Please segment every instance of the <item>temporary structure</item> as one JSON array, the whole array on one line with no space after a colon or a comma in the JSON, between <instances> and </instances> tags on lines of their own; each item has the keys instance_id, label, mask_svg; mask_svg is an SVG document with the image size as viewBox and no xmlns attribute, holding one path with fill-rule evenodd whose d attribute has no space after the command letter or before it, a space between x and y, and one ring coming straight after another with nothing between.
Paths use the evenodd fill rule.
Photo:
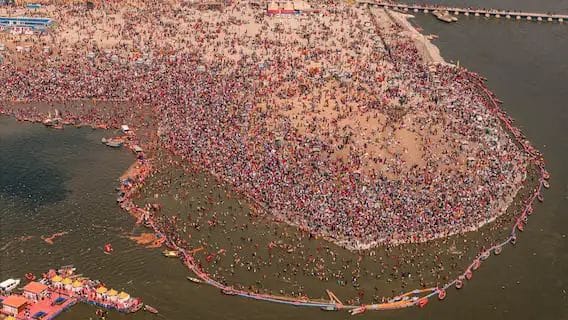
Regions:
<instances>
[{"instance_id":1,"label":"temporary structure","mask_svg":"<svg viewBox=\"0 0 568 320\"><path fill-rule=\"evenodd\" d=\"M269 3L267 9L267 14L279 14L280 12L280 8L276 2L273 1Z\"/></svg>"},{"instance_id":2,"label":"temporary structure","mask_svg":"<svg viewBox=\"0 0 568 320\"><path fill-rule=\"evenodd\" d=\"M282 8L281 13L286 14L291 14L295 13L294 6L292 2L291 1L287 1L284 5L283 10Z\"/></svg>"}]
</instances>

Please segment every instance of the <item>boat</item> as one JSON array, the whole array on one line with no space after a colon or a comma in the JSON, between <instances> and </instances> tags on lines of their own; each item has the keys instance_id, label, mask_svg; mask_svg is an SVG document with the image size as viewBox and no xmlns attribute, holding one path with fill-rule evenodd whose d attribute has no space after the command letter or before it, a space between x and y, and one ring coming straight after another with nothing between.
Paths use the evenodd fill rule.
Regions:
<instances>
[{"instance_id":1,"label":"boat","mask_svg":"<svg viewBox=\"0 0 568 320\"><path fill-rule=\"evenodd\" d=\"M165 250L162 252L165 257L179 257L179 252L174 250Z\"/></svg>"},{"instance_id":2,"label":"boat","mask_svg":"<svg viewBox=\"0 0 568 320\"><path fill-rule=\"evenodd\" d=\"M458 279L458 280L455 281L455 285L456 289L460 289L463 288L463 281Z\"/></svg>"},{"instance_id":3,"label":"boat","mask_svg":"<svg viewBox=\"0 0 568 320\"><path fill-rule=\"evenodd\" d=\"M7 293L11 292L13 290L20 284L21 280L19 279L14 279L10 278L0 283L0 292Z\"/></svg>"},{"instance_id":4,"label":"boat","mask_svg":"<svg viewBox=\"0 0 568 320\"><path fill-rule=\"evenodd\" d=\"M102 142L107 146L115 148L118 148L122 146L123 144L123 142L119 140L107 139L104 140L106 141Z\"/></svg>"},{"instance_id":5,"label":"boat","mask_svg":"<svg viewBox=\"0 0 568 320\"><path fill-rule=\"evenodd\" d=\"M203 281L197 278L192 277L190 276L185 277L188 278L186 279L195 283L203 283Z\"/></svg>"},{"instance_id":6,"label":"boat","mask_svg":"<svg viewBox=\"0 0 568 320\"><path fill-rule=\"evenodd\" d=\"M357 307L359 308L352 309L349 311L351 314L352 315L356 315L364 313L366 310L365 306L361 306L363 307Z\"/></svg>"},{"instance_id":7,"label":"boat","mask_svg":"<svg viewBox=\"0 0 568 320\"><path fill-rule=\"evenodd\" d=\"M447 11L434 10L432 13L438 20L448 23L455 22L457 21L457 18L453 16Z\"/></svg>"},{"instance_id":8,"label":"boat","mask_svg":"<svg viewBox=\"0 0 568 320\"><path fill-rule=\"evenodd\" d=\"M36 278L36 276L32 273L30 272L25 274L25 278L30 281L34 281Z\"/></svg>"},{"instance_id":9,"label":"boat","mask_svg":"<svg viewBox=\"0 0 568 320\"><path fill-rule=\"evenodd\" d=\"M542 183L545 188L548 189L550 188L550 185L548 181L545 180L544 179Z\"/></svg>"},{"instance_id":10,"label":"boat","mask_svg":"<svg viewBox=\"0 0 568 320\"><path fill-rule=\"evenodd\" d=\"M104 249L104 253L107 254L111 254L113 251L114 250L111 244L110 243L106 243L108 244L105 244Z\"/></svg>"},{"instance_id":11,"label":"boat","mask_svg":"<svg viewBox=\"0 0 568 320\"><path fill-rule=\"evenodd\" d=\"M230 289L222 289L221 292L226 295L236 295L236 292L234 290Z\"/></svg>"},{"instance_id":12,"label":"boat","mask_svg":"<svg viewBox=\"0 0 568 320\"><path fill-rule=\"evenodd\" d=\"M158 312L159 311L155 308L149 305L145 304L144 306L144 310L154 314L157 314Z\"/></svg>"},{"instance_id":13,"label":"boat","mask_svg":"<svg viewBox=\"0 0 568 320\"><path fill-rule=\"evenodd\" d=\"M328 306L323 306L322 305L321 310L326 311L337 311L337 307L333 305L326 305Z\"/></svg>"}]
</instances>

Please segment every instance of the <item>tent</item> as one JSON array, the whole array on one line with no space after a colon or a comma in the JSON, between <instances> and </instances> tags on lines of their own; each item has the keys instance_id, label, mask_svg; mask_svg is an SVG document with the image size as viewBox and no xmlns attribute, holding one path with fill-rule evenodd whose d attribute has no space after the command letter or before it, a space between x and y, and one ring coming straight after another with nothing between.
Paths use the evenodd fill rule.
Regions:
<instances>
[{"instance_id":1,"label":"tent","mask_svg":"<svg viewBox=\"0 0 568 320\"><path fill-rule=\"evenodd\" d=\"M291 14L295 13L294 6L292 2L291 1L287 1L284 5L283 10L282 8L281 13L286 14Z\"/></svg>"},{"instance_id":2,"label":"tent","mask_svg":"<svg viewBox=\"0 0 568 320\"><path fill-rule=\"evenodd\" d=\"M130 297L130 295L124 292L120 292L118 295L118 298L123 301L128 300Z\"/></svg>"},{"instance_id":3,"label":"tent","mask_svg":"<svg viewBox=\"0 0 568 320\"><path fill-rule=\"evenodd\" d=\"M278 14L280 13L280 9L276 2L273 1L269 3L267 9L267 14Z\"/></svg>"}]
</instances>

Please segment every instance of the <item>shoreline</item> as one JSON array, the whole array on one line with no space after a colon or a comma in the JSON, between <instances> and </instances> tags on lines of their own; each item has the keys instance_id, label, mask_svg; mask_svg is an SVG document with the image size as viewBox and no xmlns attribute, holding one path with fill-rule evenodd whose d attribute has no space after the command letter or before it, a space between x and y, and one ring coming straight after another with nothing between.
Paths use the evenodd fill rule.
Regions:
<instances>
[{"instance_id":1,"label":"shoreline","mask_svg":"<svg viewBox=\"0 0 568 320\"><path fill-rule=\"evenodd\" d=\"M409 37L414 40L415 45L418 51L422 56L425 63L449 65L453 65L453 64L446 62L441 53L440 49L430 41L427 36L421 33L414 27L410 21L410 20L416 17L411 14L407 14L387 9L382 9L394 24L398 25L404 29Z\"/></svg>"},{"instance_id":2,"label":"shoreline","mask_svg":"<svg viewBox=\"0 0 568 320\"><path fill-rule=\"evenodd\" d=\"M368 305L345 305L334 302L327 303L307 298L300 299L268 294L262 294L240 290L222 284L213 279L199 267L190 253L165 234L161 229L159 225L153 222L152 213L136 206L130 198L136 196L137 191L142 187L146 178L152 171L150 163L151 159L142 161L138 159L134 161L130 167L126 169L121 177L127 177L131 179L133 185L125 186L121 184L121 188L125 193L125 201L121 201L120 207L137 219L137 223L142 223L164 237L166 246L171 249L179 251L186 266L204 282L218 288L226 295L235 295L252 299L300 306L324 308L331 310L348 310L353 313L362 312L369 310L384 310L405 308L418 305L437 295L446 295L445 290L454 285L458 285L471 276L471 274L490 253L507 244L516 242L516 230L521 230L525 220L532 210L532 204L539 197L544 181L548 176L539 153L527 143L519 137L520 132L518 129L509 131L516 138L518 143L531 155L530 162L534 164L541 169L540 186L534 189L534 194L519 202L525 205L512 227L511 236L504 242L493 246L480 254L464 272L456 279L441 287L427 289L420 291L413 291L394 297L385 303ZM486 90L488 100L494 104L490 106L505 125L510 127L507 117L495 102ZM425 293L427 295L422 295L413 300L402 303L396 302L402 297ZM22 119L12 114L16 119L25 121L38 122L37 119ZM10 115L0 108L0 115ZM484 88L481 80L477 78L480 88ZM134 126L132 135L136 140L136 130Z\"/></svg>"},{"instance_id":3,"label":"shoreline","mask_svg":"<svg viewBox=\"0 0 568 320\"><path fill-rule=\"evenodd\" d=\"M427 221L428 224L423 236L419 237L411 237L406 233L404 229L399 228L399 224L393 219L388 219L387 223L383 223L375 218L374 223L371 227L360 227L358 218L351 218L356 215L354 208L359 209L370 216L376 216L375 208L367 205L372 197L376 197L378 194L371 194L362 196L354 201L348 206L344 206L333 200L328 203L319 200L312 203L306 204L295 194L289 193L285 193L289 198L283 199L278 197L278 193L270 194L272 198L278 200L277 204L269 213L275 220L284 221L299 228L311 229L314 234L318 234L343 247L354 250L376 246L380 244L393 244L395 245L407 242L423 242L431 239L444 237L449 234L444 229L450 225L437 228L434 224L437 217ZM435 55L437 48L428 41L413 28L407 20L409 16L399 14L395 12L386 11L384 15L381 11L381 20L389 27L396 24L407 31L402 31L397 30L391 36L395 38L400 37L410 49L413 45L419 49L422 53L424 60L433 59L437 61L444 61L439 54ZM332 209L342 210L340 217L347 215L345 226L340 226L342 229L331 229L329 225L334 223L332 222L322 227L312 225L310 218L317 216L323 205L336 205ZM260 192L257 190L244 190L250 188L251 184L242 183L245 180L250 180L250 176L245 173L241 175L246 177L242 179L237 179L237 185L241 186L241 194L244 194L246 198L258 202L259 200L270 204L272 199L260 196L262 192L270 193L270 187L260 186ZM203 168L212 174L214 171L218 173L217 178L224 181L230 185L234 182L235 173L212 168ZM347 173L348 175L352 173L348 170L339 169L330 162L325 164L330 164L329 168L333 168L333 174L342 174ZM211 161L222 162L205 152L202 152L200 156L210 165ZM394 209L390 206L388 209L398 210L396 215L405 215L402 212L408 209L414 210L420 208L400 206ZM456 232L474 230L476 226L467 228L473 219L469 219ZM341 197L340 192L349 192L335 187L332 199L338 199ZM287 200L296 201L300 200L301 205L281 205ZM397 178L408 179L412 182L415 181L413 177L409 177L399 171ZM414 196L419 196L417 191L413 190L408 192L408 196L414 200ZM407 84L395 83L393 86L394 91L398 91L399 87ZM318 178L315 174L312 176L306 176L306 181L312 178ZM443 173L436 171L434 174L444 178ZM384 230L391 230L384 227L392 227L392 231L388 235ZM394 163L391 168L399 169L398 163ZM265 161L267 155L261 154L261 161ZM296 165L296 169L300 173L303 169ZM318 190L310 190L310 192L318 195ZM289 137L293 139L303 138L304 137L293 136ZM253 184L257 181L261 184L266 181L258 179ZM426 49L420 50L420 46L424 46ZM427 234L428 233L440 232L433 235ZM413 229L420 229L420 224ZM414 72L415 70L410 67L409 71ZM332 185L330 178L327 184ZM404 61L402 66L404 69L406 61ZM396 100L396 96L392 96L392 100ZM358 239L358 243L350 239ZM208 140L198 142L208 143ZM446 216L446 211L440 213ZM366 14L364 19L370 18ZM401 37L397 33L404 33ZM364 177L370 181L371 177ZM394 40L394 45L396 45L397 39ZM101 126L107 126L103 122ZM302 163L299 159L296 163ZM350 196L356 197L355 193ZM78 96L75 93L72 97ZM286 191L280 188L279 191ZM468 213L475 213L470 210ZM420 61L419 56L416 61ZM175 144L173 140L169 142ZM445 194L444 190L440 193ZM393 82L398 82L393 79ZM233 181L230 180L233 176ZM237 189L235 185L232 186ZM353 231L356 227L358 229ZM474 215L473 218L477 219ZM372 220L372 218L367 219Z\"/></svg>"},{"instance_id":4,"label":"shoreline","mask_svg":"<svg viewBox=\"0 0 568 320\"><path fill-rule=\"evenodd\" d=\"M354 243L349 238L339 235L333 235L324 231L314 232L315 236L321 237L335 244L351 251L368 250L384 245L399 245L423 243L434 240L446 238L459 234L474 232L506 213L515 200L519 190L524 184L525 176L521 180L510 197L499 202L497 208L492 209L495 213L491 214L490 218L467 228L438 234L417 236L413 233L405 235L397 234L395 238L387 237L370 241L358 241ZM382 11L391 23L404 29L405 35L413 40L415 46L425 63L444 65L460 69L452 64L445 62L438 49L426 36L421 34L408 20L414 16L390 10L378 9ZM211 171L201 164L191 164L212 175L220 182L230 186L254 206L254 211L262 210L268 218L276 222L283 222L304 231L310 232L310 228L302 223L288 219L285 212L270 211L265 204L260 202L244 190L239 189L229 180ZM93 104L102 103L120 104L124 100L115 100L93 99ZM15 104L29 105L33 102L25 100L10 102ZM64 104L71 102L81 102L82 99L72 99L58 102ZM105 129L109 127L99 121L94 127ZM172 148L164 147L172 153L182 157L182 154L177 154ZM371 17L377 19L376 12L370 10ZM73 121L62 121L67 125L72 125ZM33 119L32 122L41 122L41 119ZM156 128L148 128L156 134ZM94 126L89 124L81 123L80 125Z\"/></svg>"}]
</instances>

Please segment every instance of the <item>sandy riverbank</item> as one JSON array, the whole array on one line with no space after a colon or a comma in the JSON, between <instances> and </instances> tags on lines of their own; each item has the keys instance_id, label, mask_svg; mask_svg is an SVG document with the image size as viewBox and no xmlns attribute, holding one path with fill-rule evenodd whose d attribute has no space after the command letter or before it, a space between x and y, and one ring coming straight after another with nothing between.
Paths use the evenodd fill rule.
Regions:
<instances>
[{"instance_id":1,"label":"sandy riverbank","mask_svg":"<svg viewBox=\"0 0 568 320\"><path fill-rule=\"evenodd\" d=\"M391 18L393 22L404 28L406 32L407 36L414 40L416 48L423 58L424 62L431 63L450 64L445 61L440 52L439 48L430 41L427 36L421 33L410 23L409 19L414 18L413 15L401 13L396 11L381 9L386 12L387 16Z\"/></svg>"}]
</instances>

